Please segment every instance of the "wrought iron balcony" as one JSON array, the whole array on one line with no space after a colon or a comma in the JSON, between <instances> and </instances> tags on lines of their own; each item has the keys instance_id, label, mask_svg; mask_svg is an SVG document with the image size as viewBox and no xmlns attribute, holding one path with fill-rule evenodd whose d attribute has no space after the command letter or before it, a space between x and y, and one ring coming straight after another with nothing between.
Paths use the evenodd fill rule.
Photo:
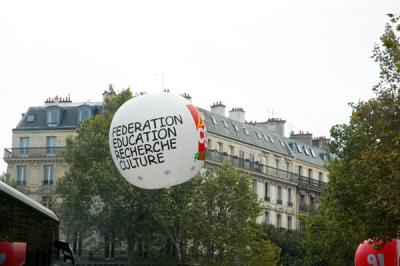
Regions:
<instances>
[{"instance_id":1,"label":"wrought iron balcony","mask_svg":"<svg viewBox=\"0 0 400 266\"><path fill-rule=\"evenodd\" d=\"M206 159L210 162L217 163L221 164L225 162L230 162L234 166L246 170L260 174L288 180L290 181L297 182L298 178L297 174L279 169L265 165L246 159L228 155L229 154L219 152L214 150L208 150Z\"/></svg>"},{"instance_id":2,"label":"wrought iron balcony","mask_svg":"<svg viewBox=\"0 0 400 266\"><path fill-rule=\"evenodd\" d=\"M326 183L322 181L315 180L311 178L307 177L300 176L298 182L299 180L299 184L298 184L300 188L304 188L315 189L319 190L319 191L326 186Z\"/></svg>"},{"instance_id":3,"label":"wrought iron balcony","mask_svg":"<svg viewBox=\"0 0 400 266\"><path fill-rule=\"evenodd\" d=\"M300 188L304 188L311 189L319 191L326 186L326 183L321 181L316 180L302 176L299 177L297 173L290 172L265 165L256 162L219 152L215 150L208 150L206 158L208 162L221 164L225 162L229 162L236 167L253 172L260 174L278 178L298 183L297 184Z\"/></svg>"},{"instance_id":4,"label":"wrought iron balcony","mask_svg":"<svg viewBox=\"0 0 400 266\"><path fill-rule=\"evenodd\" d=\"M4 151L4 160L7 161L19 159L28 159L51 158L62 158L65 147L32 147L27 148L5 148Z\"/></svg>"}]
</instances>

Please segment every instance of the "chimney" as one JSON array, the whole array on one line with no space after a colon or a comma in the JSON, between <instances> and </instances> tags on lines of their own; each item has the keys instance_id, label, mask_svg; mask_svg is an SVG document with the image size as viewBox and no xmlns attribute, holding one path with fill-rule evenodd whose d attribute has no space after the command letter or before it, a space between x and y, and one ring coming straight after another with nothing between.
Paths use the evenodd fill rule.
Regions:
<instances>
[{"instance_id":1,"label":"chimney","mask_svg":"<svg viewBox=\"0 0 400 266\"><path fill-rule=\"evenodd\" d=\"M329 140L325 137L324 136L320 136L320 137L313 138L312 141L312 145L322 149L324 150L328 150L329 148Z\"/></svg>"},{"instance_id":2,"label":"chimney","mask_svg":"<svg viewBox=\"0 0 400 266\"><path fill-rule=\"evenodd\" d=\"M279 135L282 136L284 136L285 132L285 126L286 120L285 120L278 118L269 118L266 122L254 123L254 125L261 126L265 128L269 131Z\"/></svg>"},{"instance_id":3,"label":"chimney","mask_svg":"<svg viewBox=\"0 0 400 266\"><path fill-rule=\"evenodd\" d=\"M236 121L243 123L245 123L245 112L243 108L237 107L236 108L232 108L231 112L230 110L229 113L229 118L230 118Z\"/></svg>"},{"instance_id":4,"label":"chimney","mask_svg":"<svg viewBox=\"0 0 400 266\"><path fill-rule=\"evenodd\" d=\"M182 96L182 97L186 99L191 103L193 101L191 100L192 98L189 94L185 93L184 93L180 95Z\"/></svg>"},{"instance_id":5,"label":"chimney","mask_svg":"<svg viewBox=\"0 0 400 266\"><path fill-rule=\"evenodd\" d=\"M212 104L214 105L211 105L211 112L222 116L225 116L225 105L220 101L218 102Z\"/></svg>"},{"instance_id":6,"label":"chimney","mask_svg":"<svg viewBox=\"0 0 400 266\"><path fill-rule=\"evenodd\" d=\"M290 138L291 139L301 142L306 144L311 145L313 144L312 133L306 132L306 133L301 131L297 134L294 134L294 132L291 133Z\"/></svg>"}]
</instances>

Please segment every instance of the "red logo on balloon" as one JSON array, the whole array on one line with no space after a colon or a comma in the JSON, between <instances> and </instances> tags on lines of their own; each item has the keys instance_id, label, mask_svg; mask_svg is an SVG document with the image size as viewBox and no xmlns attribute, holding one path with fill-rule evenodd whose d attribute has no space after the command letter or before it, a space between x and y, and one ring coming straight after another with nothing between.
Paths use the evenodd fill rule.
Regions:
<instances>
[{"instance_id":1,"label":"red logo on balloon","mask_svg":"<svg viewBox=\"0 0 400 266\"><path fill-rule=\"evenodd\" d=\"M204 122L201 116L196 107L195 108L192 104L188 104L187 106L194 120L195 125L199 135L198 142L198 151L195 155L194 158L195 162L197 160L202 160L204 161L206 157L207 145L207 136Z\"/></svg>"}]
</instances>

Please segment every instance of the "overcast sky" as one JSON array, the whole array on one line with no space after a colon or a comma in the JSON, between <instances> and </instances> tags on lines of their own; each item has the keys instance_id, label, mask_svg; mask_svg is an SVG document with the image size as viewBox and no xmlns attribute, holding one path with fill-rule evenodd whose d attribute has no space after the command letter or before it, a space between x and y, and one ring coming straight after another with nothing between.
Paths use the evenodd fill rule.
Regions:
<instances>
[{"instance_id":1,"label":"overcast sky","mask_svg":"<svg viewBox=\"0 0 400 266\"><path fill-rule=\"evenodd\" d=\"M11 147L12 130L28 107L40 105L49 97L70 95L73 101L101 101L103 92L111 83L118 89L129 87L134 91L158 92L162 90L162 76L164 76L164 87L175 93L190 93L195 105L208 109L213 102L222 101L229 111L233 107L245 108L247 120L264 121L272 115L286 120L286 135L291 131L310 131L314 136L329 135L329 128L335 124L348 122L351 109L348 104L373 97L371 87L378 82L379 68L370 57L374 44L378 42L388 20L385 13L400 13L400 0L365 0L355 1L347 0L237 1L229 0L177 1L173 0L109 1L7 1L0 1L0 108L2 120L0 131L0 149ZM0 173L7 169L3 160L0 164Z\"/></svg>"}]
</instances>

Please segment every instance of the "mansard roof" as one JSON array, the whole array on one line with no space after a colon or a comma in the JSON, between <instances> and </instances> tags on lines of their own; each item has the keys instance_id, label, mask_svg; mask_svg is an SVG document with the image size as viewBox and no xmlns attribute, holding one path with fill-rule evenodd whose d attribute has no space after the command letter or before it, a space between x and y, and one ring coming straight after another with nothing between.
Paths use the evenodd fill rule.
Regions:
<instances>
[{"instance_id":1,"label":"mansard roof","mask_svg":"<svg viewBox=\"0 0 400 266\"><path fill-rule=\"evenodd\" d=\"M290 157L312 164L322 167L328 158L329 154L327 151L315 146L306 144L299 141L278 135L268 130L264 127L236 121L201 108L199 110L204 116L206 127L208 132L223 137L246 144L250 146L255 146L263 150L284 156ZM273 142L271 142L269 137L272 137ZM301 152L298 151L297 146L300 148ZM234 125L239 129L235 130ZM306 149L307 153L303 150Z\"/></svg>"},{"instance_id":2,"label":"mansard roof","mask_svg":"<svg viewBox=\"0 0 400 266\"><path fill-rule=\"evenodd\" d=\"M79 127L78 118L78 113L79 107L84 106L89 106L92 110L92 115L103 114L103 103L99 102L87 102L85 103L71 103L65 104L62 103L58 104L56 103L49 105L32 107L28 108L27 112L23 115L17 126L13 131L19 131L42 130L56 130L75 129ZM57 126L47 126L47 109L56 109L60 110L60 120Z\"/></svg>"}]
</instances>

